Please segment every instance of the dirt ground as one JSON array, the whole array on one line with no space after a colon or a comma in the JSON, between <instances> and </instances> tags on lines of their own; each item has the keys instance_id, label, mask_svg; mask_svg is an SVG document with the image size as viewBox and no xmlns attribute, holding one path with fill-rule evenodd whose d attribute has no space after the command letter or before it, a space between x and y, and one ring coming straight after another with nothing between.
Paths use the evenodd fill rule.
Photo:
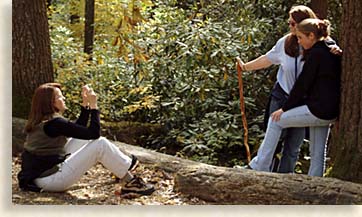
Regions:
<instances>
[{"instance_id":1,"label":"dirt ground","mask_svg":"<svg viewBox=\"0 0 362 217\"><path fill-rule=\"evenodd\" d=\"M20 157L12 157L12 203L15 205L97 205L178 205L203 205L208 203L197 198L191 198L174 191L174 179L173 175L161 170L153 168L149 165L139 165L135 172L142 177L146 182L154 184L156 190L151 196L142 196L135 194L120 195L121 184L115 181L111 173L100 164L92 168L81 178L79 182L74 185L68 190L62 193L36 192L24 192L19 189L16 176L20 169Z\"/></svg>"}]
</instances>

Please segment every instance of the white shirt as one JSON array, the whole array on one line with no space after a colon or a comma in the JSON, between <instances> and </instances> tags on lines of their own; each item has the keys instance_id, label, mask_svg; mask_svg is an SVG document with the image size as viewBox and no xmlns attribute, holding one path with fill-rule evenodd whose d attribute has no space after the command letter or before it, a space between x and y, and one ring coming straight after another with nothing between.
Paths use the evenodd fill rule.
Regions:
<instances>
[{"instance_id":1,"label":"white shirt","mask_svg":"<svg viewBox=\"0 0 362 217\"><path fill-rule=\"evenodd\" d=\"M277 74L277 81L285 92L289 94L297 78L300 74L302 70L305 61L301 61L303 55L299 55L297 59L297 76L295 76L295 58L290 56L285 53L285 51L284 47L287 36L287 35L278 40L274 47L266 53L266 57L274 64L276 65L280 65Z\"/></svg>"}]
</instances>

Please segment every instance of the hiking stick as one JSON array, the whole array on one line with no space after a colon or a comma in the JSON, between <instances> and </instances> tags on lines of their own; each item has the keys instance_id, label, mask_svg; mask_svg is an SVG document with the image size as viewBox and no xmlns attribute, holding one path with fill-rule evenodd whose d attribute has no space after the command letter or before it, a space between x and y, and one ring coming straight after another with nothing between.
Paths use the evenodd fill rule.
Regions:
<instances>
[{"instance_id":1,"label":"hiking stick","mask_svg":"<svg viewBox=\"0 0 362 217\"><path fill-rule=\"evenodd\" d=\"M248 145L248 133L247 122L245 112L245 106L243 92L243 86L242 73L242 69L240 63L241 62L240 58L237 57L237 67L238 77L239 87L240 101L240 105L242 120L244 131L244 145L246 149L247 160L248 162L249 163L251 159L249 146Z\"/></svg>"}]
</instances>

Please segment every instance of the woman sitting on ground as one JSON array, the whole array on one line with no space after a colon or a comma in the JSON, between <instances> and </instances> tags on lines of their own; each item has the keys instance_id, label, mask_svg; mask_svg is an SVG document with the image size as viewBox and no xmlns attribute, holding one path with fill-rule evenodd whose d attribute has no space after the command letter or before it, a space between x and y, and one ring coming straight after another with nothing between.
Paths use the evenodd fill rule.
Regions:
<instances>
[{"instance_id":1,"label":"woman sitting on ground","mask_svg":"<svg viewBox=\"0 0 362 217\"><path fill-rule=\"evenodd\" d=\"M87 86L82 86L82 97L83 101L79 117L74 123L64 118L61 114L66 110L65 99L62 93L60 84L56 83L46 83L38 87L35 91L32 101L31 109L25 129L27 136L22 155L22 163L21 170L18 175L19 185L22 190L60 192L66 190L80 179L82 175L98 162L102 164L124 182L121 193L136 193L144 195L148 195L152 194L154 190L153 186L144 182L141 178L131 174L131 171L135 169L138 163L137 157L133 156L129 157L120 151L118 147L105 138L100 136L100 112L97 106L97 97L94 91ZM90 122L88 126L89 115L90 117Z\"/></svg>"}]
</instances>

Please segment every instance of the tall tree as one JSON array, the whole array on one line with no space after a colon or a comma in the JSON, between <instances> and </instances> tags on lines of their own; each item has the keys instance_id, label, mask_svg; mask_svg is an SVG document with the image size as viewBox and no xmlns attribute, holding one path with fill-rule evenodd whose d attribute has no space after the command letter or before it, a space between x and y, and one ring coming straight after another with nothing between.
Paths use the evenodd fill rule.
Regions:
<instances>
[{"instance_id":1,"label":"tall tree","mask_svg":"<svg viewBox=\"0 0 362 217\"><path fill-rule=\"evenodd\" d=\"M36 87L42 83L49 82L54 80L53 69L51 58L50 41L48 23L46 4L46 0L13 0L12 9L12 82L13 116L23 117L27 117L33 92Z\"/></svg>"},{"instance_id":2,"label":"tall tree","mask_svg":"<svg viewBox=\"0 0 362 217\"><path fill-rule=\"evenodd\" d=\"M90 55L92 54L94 37L94 11L95 1L93 0L86 0L85 7L85 24L84 43L84 52Z\"/></svg>"},{"instance_id":3,"label":"tall tree","mask_svg":"<svg viewBox=\"0 0 362 217\"><path fill-rule=\"evenodd\" d=\"M327 18L328 4L328 0L312 0L311 3L311 7L312 9L320 19L325 19Z\"/></svg>"},{"instance_id":4,"label":"tall tree","mask_svg":"<svg viewBox=\"0 0 362 217\"><path fill-rule=\"evenodd\" d=\"M342 30L343 28L342 39L343 56L342 67L342 88L341 105L338 128L333 132L332 141L332 151L334 158L334 164L331 173L332 176L346 180L362 183L362 97L362 69L360 64L362 61L361 49L362 45L362 35L360 34L362 15L360 8L362 7L362 1L358 0L343 0Z\"/></svg>"}]
</instances>

